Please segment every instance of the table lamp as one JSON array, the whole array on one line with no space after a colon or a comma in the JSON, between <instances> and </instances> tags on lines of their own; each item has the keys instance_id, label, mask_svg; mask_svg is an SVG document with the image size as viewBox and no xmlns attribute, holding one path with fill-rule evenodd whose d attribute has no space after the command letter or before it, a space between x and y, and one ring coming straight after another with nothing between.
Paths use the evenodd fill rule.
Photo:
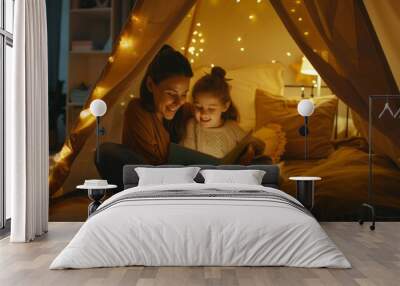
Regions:
<instances>
[{"instance_id":1,"label":"table lamp","mask_svg":"<svg viewBox=\"0 0 400 286\"><path fill-rule=\"evenodd\" d=\"M316 76L317 78L317 86L316 88L317 92L317 96L320 96L321 94L321 78L318 73L311 64L308 59L304 56L302 58L302 62L300 71L302 74Z\"/></svg>"},{"instance_id":2,"label":"table lamp","mask_svg":"<svg viewBox=\"0 0 400 286\"><path fill-rule=\"evenodd\" d=\"M308 160L308 136L309 132L308 127L308 117L312 115L314 111L314 105L312 101L308 99L304 99L299 102L299 103L297 107L298 113L302 116L304 117L304 124L299 130L300 135L304 136L305 138L305 160Z\"/></svg>"},{"instance_id":3,"label":"table lamp","mask_svg":"<svg viewBox=\"0 0 400 286\"><path fill-rule=\"evenodd\" d=\"M90 111L92 115L96 117L96 162L98 165L99 161L99 138L100 136L105 134L105 129L100 127L100 117L104 116L107 110L107 106L105 102L100 99L96 99L91 102L90 107Z\"/></svg>"}]
</instances>

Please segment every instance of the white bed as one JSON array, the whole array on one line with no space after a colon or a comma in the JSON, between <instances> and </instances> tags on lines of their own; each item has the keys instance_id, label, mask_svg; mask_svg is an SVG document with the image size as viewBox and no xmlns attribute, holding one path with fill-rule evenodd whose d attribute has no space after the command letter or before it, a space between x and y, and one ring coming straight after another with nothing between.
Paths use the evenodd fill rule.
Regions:
<instances>
[{"instance_id":1,"label":"white bed","mask_svg":"<svg viewBox=\"0 0 400 286\"><path fill-rule=\"evenodd\" d=\"M111 197L101 205L96 213L87 220L73 239L51 264L50 269L108 267L135 265L158 266L278 266L350 268L350 263L327 235L316 220L294 199L283 192L276 189L262 186L234 184L206 184L193 183L172 185L140 186L128 189Z\"/></svg>"}]
</instances>

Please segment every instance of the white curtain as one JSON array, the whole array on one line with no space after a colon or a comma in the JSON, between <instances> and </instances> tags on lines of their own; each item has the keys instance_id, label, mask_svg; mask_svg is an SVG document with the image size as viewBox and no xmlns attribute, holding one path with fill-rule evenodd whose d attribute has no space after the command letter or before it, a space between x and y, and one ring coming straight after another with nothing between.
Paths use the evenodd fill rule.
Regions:
<instances>
[{"instance_id":1,"label":"white curtain","mask_svg":"<svg viewBox=\"0 0 400 286\"><path fill-rule=\"evenodd\" d=\"M6 179L6 187L11 189L11 233L10 242L26 242L30 241L46 232L48 228L48 108L47 51L47 30L45 0L19 0L15 2L14 35L14 53L13 94L6 98Z\"/></svg>"}]
</instances>

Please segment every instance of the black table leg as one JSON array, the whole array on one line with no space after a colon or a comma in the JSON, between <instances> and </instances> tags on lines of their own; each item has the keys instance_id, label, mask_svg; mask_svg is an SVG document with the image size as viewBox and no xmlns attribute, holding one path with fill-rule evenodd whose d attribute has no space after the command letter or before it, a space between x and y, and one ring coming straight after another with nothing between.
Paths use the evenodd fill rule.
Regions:
<instances>
[{"instance_id":1,"label":"black table leg","mask_svg":"<svg viewBox=\"0 0 400 286\"><path fill-rule=\"evenodd\" d=\"M367 203L363 203L361 207L363 208L362 210L366 208L370 212L371 216L372 225L371 223L370 227L370 230L375 230L375 222L376 218L375 213L375 209L372 205ZM359 223L361 226L364 222L364 217L363 215L361 219L359 219Z\"/></svg>"},{"instance_id":2,"label":"black table leg","mask_svg":"<svg viewBox=\"0 0 400 286\"><path fill-rule=\"evenodd\" d=\"M88 216L89 216L94 212L95 212L98 207L100 206L101 202L101 200L105 197L106 191L105 193L105 189L88 189L88 197L93 201L89 204L88 209Z\"/></svg>"},{"instance_id":3,"label":"black table leg","mask_svg":"<svg viewBox=\"0 0 400 286\"><path fill-rule=\"evenodd\" d=\"M296 180L297 186L296 198L309 210L313 209L314 203L314 194L315 184L313 180L303 180L305 181L298 180L297 182Z\"/></svg>"}]
</instances>

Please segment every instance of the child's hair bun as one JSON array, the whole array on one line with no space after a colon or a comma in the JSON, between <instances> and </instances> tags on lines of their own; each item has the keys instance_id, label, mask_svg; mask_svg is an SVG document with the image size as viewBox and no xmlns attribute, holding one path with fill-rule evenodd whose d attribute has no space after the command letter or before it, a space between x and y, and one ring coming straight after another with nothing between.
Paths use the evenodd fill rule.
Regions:
<instances>
[{"instance_id":1,"label":"child's hair bun","mask_svg":"<svg viewBox=\"0 0 400 286\"><path fill-rule=\"evenodd\" d=\"M225 79L226 71L222 68L218 66L216 66L211 69L211 76L216 77L223 79Z\"/></svg>"}]
</instances>

